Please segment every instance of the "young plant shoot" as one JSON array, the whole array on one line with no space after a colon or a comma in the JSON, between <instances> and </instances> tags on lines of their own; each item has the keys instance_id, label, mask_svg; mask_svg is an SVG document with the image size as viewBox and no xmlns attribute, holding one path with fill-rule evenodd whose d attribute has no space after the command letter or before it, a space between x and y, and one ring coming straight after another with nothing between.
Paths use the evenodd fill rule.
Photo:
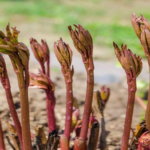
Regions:
<instances>
[{"instance_id":1,"label":"young plant shoot","mask_svg":"<svg viewBox=\"0 0 150 150\"><path fill-rule=\"evenodd\" d=\"M132 14L131 19L133 28L136 34L140 41L145 53L145 55L147 59L149 67L149 75L150 73L150 25L146 19L141 15L141 19L140 17L136 17L135 14ZM146 112L145 118L146 122L147 129L150 131L150 78L149 81L149 85L148 100Z\"/></svg>"},{"instance_id":2,"label":"young plant shoot","mask_svg":"<svg viewBox=\"0 0 150 150\"><path fill-rule=\"evenodd\" d=\"M70 25L68 28L75 47L81 55L82 57L83 63L84 63L87 74L87 85L85 103L84 112L83 114L82 125L79 138L76 139L74 149L77 150L86 150L87 144L86 144L88 128L91 111L92 102L93 96L94 78L94 71L93 54L93 43L92 38L88 30L86 30L80 25L75 25L75 29L74 31Z\"/></svg>"},{"instance_id":3,"label":"young plant shoot","mask_svg":"<svg viewBox=\"0 0 150 150\"><path fill-rule=\"evenodd\" d=\"M125 71L127 77L128 91L128 100L127 105L126 116L124 126L124 130L122 140L121 150L126 150L128 149L128 145L130 133L132 120L133 111L135 98L136 86L136 78L140 73L142 69L142 64L141 59L140 57L133 54L131 50L127 49L127 48L126 44L124 47L122 44L121 49L114 43L113 44L116 56L121 64L123 68Z\"/></svg>"},{"instance_id":4,"label":"young plant shoot","mask_svg":"<svg viewBox=\"0 0 150 150\"><path fill-rule=\"evenodd\" d=\"M64 133L61 137L60 141L61 149L64 150L69 150L69 146L70 136L72 124L72 120L73 102L73 91L72 86L73 78L72 80L73 74L74 73L73 66L71 69L72 57L72 51L68 45L60 38L61 39L57 42L59 43L54 43L54 51L57 58L61 66L62 72L64 76L66 85L66 114L65 125L65 129Z\"/></svg>"},{"instance_id":5,"label":"young plant shoot","mask_svg":"<svg viewBox=\"0 0 150 150\"><path fill-rule=\"evenodd\" d=\"M47 115L49 131L51 134L55 129L56 131L56 121L54 111L55 103L56 101L54 93L54 85L51 79L50 78L50 52L47 44L46 41L42 40L41 41L42 44L39 44L35 39L31 38L30 40L31 48L33 52L35 57L39 63L41 67L41 70L39 71L39 75L36 75L31 73L30 76L30 87L38 88L43 89L45 90L46 96L46 105ZM45 64L46 62L46 66Z\"/></svg>"},{"instance_id":6,"label":"young plant shoot","mask_svg":"<svg viewBox=\"0 0 150 150\"><path fill-rule=\"evenodd\" d=\"M17 131L18 136L21 148L23 149L22 133L21 125L16 111L12 95L11 91L11 87L9 79L7 72L6 65L3 57L1 53L0 54L0 79L3 86L5 90L6 96L10 111L12 117L15 125L15 127Z\"/></svg>"},{"instance_id":7,"label":"young plant shoot","mask_svg":"<svg viewBox=\"0 0 150 150\"><path fill-rule=\"evenodd\" d=\"M12 28L12 33L9 26L9 23L6 28L6 36L1 30L0 35L0 51L1 53L6 54L10 57L14 70L17 76L19 89L20 90L20 94L21 112L21 116L22 130L23 148L25 150L32 150L30 134L30 130L29 111L28 92L29 80L29 73L28 69L29 61L29 52L28 48L23 44L24 43L18 42L18 36L19 32L20 31L16 30L16 27Z\"/></svg>"}]
</instances>

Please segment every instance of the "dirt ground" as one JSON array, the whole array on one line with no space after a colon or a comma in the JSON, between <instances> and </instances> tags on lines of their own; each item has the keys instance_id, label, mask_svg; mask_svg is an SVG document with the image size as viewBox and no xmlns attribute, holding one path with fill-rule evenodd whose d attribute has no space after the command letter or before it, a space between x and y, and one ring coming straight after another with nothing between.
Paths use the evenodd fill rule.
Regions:
<instances>
[{"instance_id":1,"label":"dirt ground","mask_svg":"<svg viewBox=\"0 0 150 150\"><path fill-rule=\"evenodd\" d=\"M108 85L108 86L111 90L111 95L108 103L106 107L104 115L105 115L106 126L106 130L108 131L107 141L108 147L109 150L119 150L122 134L123 133L125 114L126 110L127 98L126 79L125 78L121 80L123 82ZM45 128L45 133L48 133L46 113L45 93L41 90L33 89L29 89L30 116L31 125L31 129L34 133L34 127L37 125L43 125ZM65 87L65 83L62 75L60 71L56 72L51 72L51 79L54 81L55 85L55 95L57 100L56 103L55 112L56 114L57 124L61 130L64 126L65 114L65 101L66 97L65 92L66 92ZM85 95L86 87L86 75L82 73L75 73L74 77L73 88L73 92L74 96L78 99L78 102L80 107L80 111L81 117L83 112ZM5 93L1 85L0 86L0 116L2 119L2 123L3 129L5 133L5 136L7 135L7 129L6 120L11 120L11 118L9 114L9 109L6 101L5 94ZM12 69L10 61L6 58L6 61L9 74L11 83L12 91L14 98L15 103L19 102L19 95L17 83L16 76ZM133 129L140 120L141 112L142 112L142 108L135 102L135 106L132 124ZM37 64L33 63L30 66L30 71L36 73L38 68ZM99 89L103 85L97 84L95 84L94 89ZM20 118L20 108L18 108L17 111ZM8 146L6 150L12 150ZM5 139L6 145L8 145L6 140L6 137Z\"/></svg>"}]
</instances>

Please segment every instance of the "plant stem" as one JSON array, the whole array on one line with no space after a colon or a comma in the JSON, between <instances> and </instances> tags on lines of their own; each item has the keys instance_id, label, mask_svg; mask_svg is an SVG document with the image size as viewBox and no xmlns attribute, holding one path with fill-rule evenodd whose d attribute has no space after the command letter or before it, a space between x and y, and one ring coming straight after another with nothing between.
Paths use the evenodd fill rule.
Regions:
<instances>
[{"instance_id":1,"label":"plant stem","mask_svg":"<svg viewBox=\"0 0 150 150\"><path fill-rule=\"evenodd\" d=\"M93 94L94 78L94 74L93 69L87 69L87 84L86 97L84 111L83 115L82 126L80 134L80 138L84 140L86 140L87 136L88 128L89 124L89 120L91 111L91 107L92 103Z\"/></svg>"},{"instance_id":2,"label":"plant stem","mask_svg":"<svg viewBox=\"0 0 150 150\"><path fill-rule=\"evenodd\" d=\"M21 124L20 123L16 110L13 99L11 91L11 87L9 79L7 72L7 70L5 67L5 82L1 82L5 90L7 100L11 115L13 119L15 126L18 136L20 144L20 145L22 149L23 150L22 134Z\"/></svg>"},{"instance_id":3,"label":"plant stem","mask_svg":"<svg viewBox=\"0 0 150 150\"><path fill-rule=\"evenodd\" d=\"M60 146L61 150L70 150L69 146L69 142L67 137L63 134L62 136L61 134L60 141Z\"/></svg>"},{"instance_id":4,"label":"plant stem","mask_svg":"<svg viewBox=\"0 0 150 150\"><path fill-rule=\"evenodd\" d=\"M6 150L5 147L3 134L1 122L0 120L0 150Z\"/></svg>"},{"instance_id":5,"label":"plant stem","mask_svg":"<svg viewBox=\"0 0 150 150\"><path fill-rule=\"evenodd\" d=\"M9 106L10 112L14 122L15 126L18 136L22 150L23 150L23 146L22 135L22 131L20 122L16 111L12 96L10 89L10 87L6 87L8 88L5 88L6 95L8 104Z\"/></svg>"},{"instance_id":6,"label":"plant stem","mask_svg":"<svg viewBox=\"0 0 150 150\"><path fill-rule=\"evenodd\" d=\"M50 79L50 59L48 57L47 64L47 75Z\"/></svg>"},{"instance_id":7,"label":"plant stem","mask_svg":"<svg viewBox=\"0 0 150 150\"><path fill-rule=\"evenodd\" d=\"M22 131L21 126L16 110L13 99L11 91L11 87L7 71L6 65L4 59L0 53L0 58L1 62L3 65L4 71L3 69L4 76L2 76L0 77L1 81L2 84L5 91L6 95L7 102L10 110L11 115L13 119L15 126L18 136L20 144L20 145L22 149L23 150L23 146L22 135Z\"/></svg>"},{"instance_id":8,"label":"plant stem","mask_svg":"<svg viewBox=\"0 0 150 150\"><path fill-rule=\"evenodd\" d=\"M128 143L130 134L132 119L133 112L134 106L135 97L136 87L136 78L132 78L132 79L128 77L128 74L127 76L128 90L128 101L127 105L126 116L125 120L124 129L122 141L121 150L128 150Z\"/></svg>"},{"instance_id":9,"label":"plant stem","mask_svg":"<svg viewBox=\"0 0 150 150\"><path fill-rule=\"evenodd\" d=\"M56 124L54 112L55 100L54 92L51 90L46 90L46 101L47 113L48 125L50 134L53 130L56 130Z\"/></svg>"},{"instance_id":10,"label":"plant stem","mask_svg":"<svg viewBox=\"0 0 150 150\"><path fill-rule=\"evenodd\" d=\"M75 139L74 150L87 150L87 145L85 144L85 140L78 138Z\"/></svg>"},{"instance_id":11,"label":"plant stem","mask_svg":"<svg viewBox=\"0 0 150 150\"><path fill-rule=\"evenodd\" d=\"M146 123L146 127L150 132L150 117L149 119L150 113L150 57L148 53L147 55L147 50L145 46L142 44L141 39L140 41L142 46L143 46L145 53L145 55L147 58L148 63L149 67L149 86L148 99L146 111L145 116Z\"/></svg>"},{"instance_id":12,"label":"plant stem","mask_svg":"<svg viewBox=\"0 0 150 150\"><path fill-rule=\"evenodd\" d=\"M148 99L146 113L145 117L146 123L146 127L150 132L150 67L149 69L149 86ZM148 57L147 60L148 58L149 68L150 66L150 65Z\"/></svg>"},{"instance_id":13,"label":"plant stem","mask_svg":"<svg viewBox=\"0 0 150 150\"><path fill-rule=\"evenodd\" d=\"M46 94L46 106L48 125L49 130L50 134L53 130L56 130L56 124L55 115L54 111L55 103L56 100L54 94L54 90L53 92L50 88L49 90L45 90ZM49 58L47 61L47 76L50 77L49 61ZM46 76L45 68L44 64L40 63L42 71Z\"/></svg>"},{"instance_id":14,"label":"plant stem","mask_svg":"<svg viewBox=\"0 0 150 150\"><path fill-rule=\"evenodd\" d=\"M24 77L23 72L24 71L20 68L18 73L17 74L19 88L20 92L21 106L21 112L22 128L22 134L23 142L24 150L32 150L32 147L30 133L30 126L29 113L29 109L28 94L28 88L26 86Z\"/></svg>"},{"instance_id":15,"label":"plant stem","mask_svg":"<svg viewBox=\"0 0 150 150\"><path fill-rule=\"evenodd\" d=\"M68 138L68 142L70 139L71 128L72 122L72 114L73 100L73 96L72 85L72 81L71 80L67 80L66 83L66 97L67 95L66 100L66 113L65 124L65 128L64 135Z\"/></svg>"},{"instance_id":16,"label":"plant stem","mask_svg":"<svg viewBox=\"0 0 150 150\"><path fill-rule=\"evenodd\" d=\"M40 63L41 68L44 74L46 74L45 69L45 68L44 64Z\"/></svg>"},{"instance_id":17,"label":"plant stem","mask_svg":"<svg viewBox=\"0 0 150 150\"><path fill-rule=\"evenodd\" d=\"M66 86L66 111L65 126L64 134L61 136L60 140L60 144L61 150L69 150L69 146L70 136L72 124L72 114L73 102L73 98L72 83L72 71L70 70L71 71L65 74L68 74L68 76L64 74Z\"/></svg>"}]
</instances>

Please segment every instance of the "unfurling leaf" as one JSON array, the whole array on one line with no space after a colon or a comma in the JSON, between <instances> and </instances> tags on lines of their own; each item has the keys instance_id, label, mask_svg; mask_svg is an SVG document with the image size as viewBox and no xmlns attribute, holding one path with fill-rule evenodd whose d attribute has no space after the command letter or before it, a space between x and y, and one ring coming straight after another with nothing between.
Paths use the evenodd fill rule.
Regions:
<instances>
[{"instance_id":1,"label":"unfurling leaf","mask_svg":"<svg viewBox=\"0 0 150 150\"><path fill-rule=\"evenodd\" d=\"M132 72L133 77L135 73L136 78L139 75L142 69L142 65L141 58L138 56L134 55L130 49L127 49L127 48L126 44L124 47L122 44L121 49L114 43L113 42L115 53L119 61L124 69L126 73L128 73Z\"/></svg>"},{"instance_id":2,"label":"unfurling leaf","mask_svg":"<svg viewBox=\"0 0 150 150\"><path fill-rule=\"evenodd\" d=\"M68 27L70 34L71 37L73 41L74 45L79 52L87 59L92 56L93 52L93 43L92 38L88 30L86 30L80 25L76 26L78 25L73 25L75 26L75 30L73 30L71 26Z\"/></svg>"},{"instance_id":3,"label":"unfurling leaf","mask_svg":"<svg viewBox=\"0 0 150 150\"><path fill-rule=\"evenodd\" d=\"M54 43L54 51L57 58L62 67L62 70L64 70L64 72L67 72L72 69L69 67L71 67L72 59L72 51L69 46L70 45L67 45L60 37L60 41L59 39L58 43ZM73 73L73 68L72 71Z\"/></svg>"},{"instance_id":4,"label":"unfurling leaf","mask_svg":"<svg viewBox=\"0 0 150 150\"><path fill-rule=\"evenodd\" d=\"M35 39L31 38L30 41L31 48L33 52L36 59L41 63L45 63L49 58L49 49L47 44L46 41L42 40L41 41L42 44L39 44Z\"/></svg>"},{"instance_id":5,"label":"unfurling leaf","mask_svg":"<svg viewBox=\"0 0 150 150\"><path fill-rule=\"evenodd\" d=\"M48 76L41 72L43 71L39 70L39 74L30 73L30 87L44 89L54 90L54 85L52 81L50 80Z\"/></svg>"}]
</instances>

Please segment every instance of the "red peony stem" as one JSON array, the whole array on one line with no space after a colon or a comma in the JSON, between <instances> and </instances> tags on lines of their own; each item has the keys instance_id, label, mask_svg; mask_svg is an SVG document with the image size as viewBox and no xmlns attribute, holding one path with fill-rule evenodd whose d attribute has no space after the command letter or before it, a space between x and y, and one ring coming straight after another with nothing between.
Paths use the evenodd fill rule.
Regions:
<instances>
[{"instance_id":1,"label":"red peony stem","mask_svg":"<svg viewBox=\"0 0 150 150\"><path fill-rule=\"evenodd\" d=\"M50 90L45 90L46 94L46 107L48 124L49 132L53 132L51 131L56 130L56 122L55 115L54 111L55 103L56 100L54 95L54 91ZM48 57L47 64L47 76L50 77L50 71L49 67L50 67L49 65L50 61L49 63L49 59ZM43 73L46 74L45 69L45 68L44 64L40 63L41 67Z\"/></svg>"},{"instance_id":2,"label":"red peony stem","mask_svg":"<svg viewBox=\"0 0 150 150\"><path fill-rule=\"evenodd\" d=\"M47 63L47 75L50 79L50 58L48 58Z\"/></svg>"},{"instance_id":3,"label":"red peony stem","mask_svg":"<svg viewBox=\"0 0 150 150\"><path fill-rule=\"evenodd\" d=\"M47 115L48 123L49 132L53 132L51 131L56 130L56 123L54 111L55 103L55 98L54 93L55 92L46 90L46 106L47 110L45 111L47 111Z\"/></svg>"},{"instance_id":4,"label":"red peony stem","mask_svg":"<svg viewBox=\"0 0 150 150\"><path fill-rule=\"evenodd\" d=\"M87 136L89 121L90 116L91 112L92 101L93 95L94 78L94 76L93 69L89 70L87 70L87 84L86 97L84 109L82 124L82 126L80 134L80 138L84 140L86 140Z\"/></svg>"},{"instance_id":5,"label":"red peony stem","mask_svg":"<svg viewBox=\"0 0 150 150\"><path fill-rule=\"evenodd\" d=\"M70 132L71 134L72 121L73 97L73 92L72 85L73 81L72 79L74 71L73 67L73 65L71 70L72 55L72 51L69 46L69 45L64 42L63 41L61 37L59 41L57 42L59 43L54 43L54 51L57 58L61 66L62 72L64 76L65 80L66 88L66 110L65 127L64 134L61 136L60 143L61 150L69 150Z\"/></svg>"},{"instance_id":6,"label":"red peony stem","mask_svg":"<svg viewBox=\"0 0 150 150\"><path fill-rule=\"evenodd\" d=\"M10 109L10 112L14 122L15 126L18 136L19 140L22 150L23 150L23 146L22 135L22 131L20 122L16 111L12 96L10 89L11 88L6 88L5 90L8 104Z\"/></svg>"},{"instance_id":7,"label":"red peony stem","mask_svg":"<svg viewBox=\"0 0 150 150\"><path fill-rule=\"evenodd\" d=\"M30 126L29 113L29 109L28 94L28 87L26 87L25 81L23 73L24 72L20 69L18 73L17 74L19 88L20 92L21 106L21 113L22 129L22 134L23 142L24 150L32 150L31 140L30 135Z\"/></svg>"},{"instance_id":8,"label":"red peony stem","mask_svg":"<svg viewBox=\"0 0 150 150\"><path fill-rule=\"evenodd\" d=\"M73 96L72 85L72 81L70 80L71 81L66 81L66 97L67 95L66 102L66 112L65 125L65 129L64 134L68 139L69 142L70 138L71 129L72 121L72 114L73 100Z\"/></svg>"},{"instance_id":9,"label":"red peony stem","mask_svg":"<svg viewBox=\"0 0 150 150\"><path fill-rule=\"evenodd\" d=\"M122 141L121 150L127 150L128 148L128 144L130 133L132 120L134 105L135 98L136 86L136 78L131 79L131 78L128 77L128 75L127 75L128 91L128 101L127 105L126 116L125 120L124 129Z\"/></svg>"},{"instance_id":10,"label":"red peony stem","mask_svg":"<svg viewBox=\"0 0 150 150\"><path fill-rule=\"evenodd\" d=\"M40 63L41 68L44 74L46 74L45 69L45 67L43 63Z\"/></svg>"},{"instance_id":11,"label":"red peony stem","mask_svg":"<svg viewBox=\"0 0 150 150\"><path fill-rule=\"evenodd\" d=\"M46 94L46 107L48 124L49 132L53 132L51 131L56 130L56 122L55 115L54 111L55 103L56 100L54 95L54 91L50 90L45 90ZM49 61L49 59L48 57L47 64L47 74L49 78L50 76ZM41 67L43 73L46 74L45 69L45 68L44 64L40 63Z\"/></svg>"},{"instance_id":12,"label":"red peony stem","mask_svg":"<svg viewBox=\"0 0 150 150\"><path fill-rule=\"evenodd\" d=\"M11 91L10 81L9 80L6 67L5 62L6 61L3 61L5 68L5 78L3 79L0 80L2 80L1 82L5 90L6 96L10 111L12 117L14 122L15 126L18 136L20 144L20 145L22 149L23 150L23 146L22 135L22 130L21 126L16 110L13 99ZM2 61L3 59L3 58L0 54ZM3 81L4 80L4 83Z\"/></svg>"},{"instance_id":13,"label":"red peony stem","mask_svg":"<svg viewBox=\"0 0 150 150\"><path fill-rule=\"evenodd\" d=\"M73 84L72 77L72 71L68 72L70 73L69 78L67 77L65 78L66 88L66 114L65 123L65 127L64 134L61 136L60 143L61 150L69 150L69 145L70 137L72 126L72 116L73 100L73 95L72 82Z\"/></svg>"}]
</instances>

